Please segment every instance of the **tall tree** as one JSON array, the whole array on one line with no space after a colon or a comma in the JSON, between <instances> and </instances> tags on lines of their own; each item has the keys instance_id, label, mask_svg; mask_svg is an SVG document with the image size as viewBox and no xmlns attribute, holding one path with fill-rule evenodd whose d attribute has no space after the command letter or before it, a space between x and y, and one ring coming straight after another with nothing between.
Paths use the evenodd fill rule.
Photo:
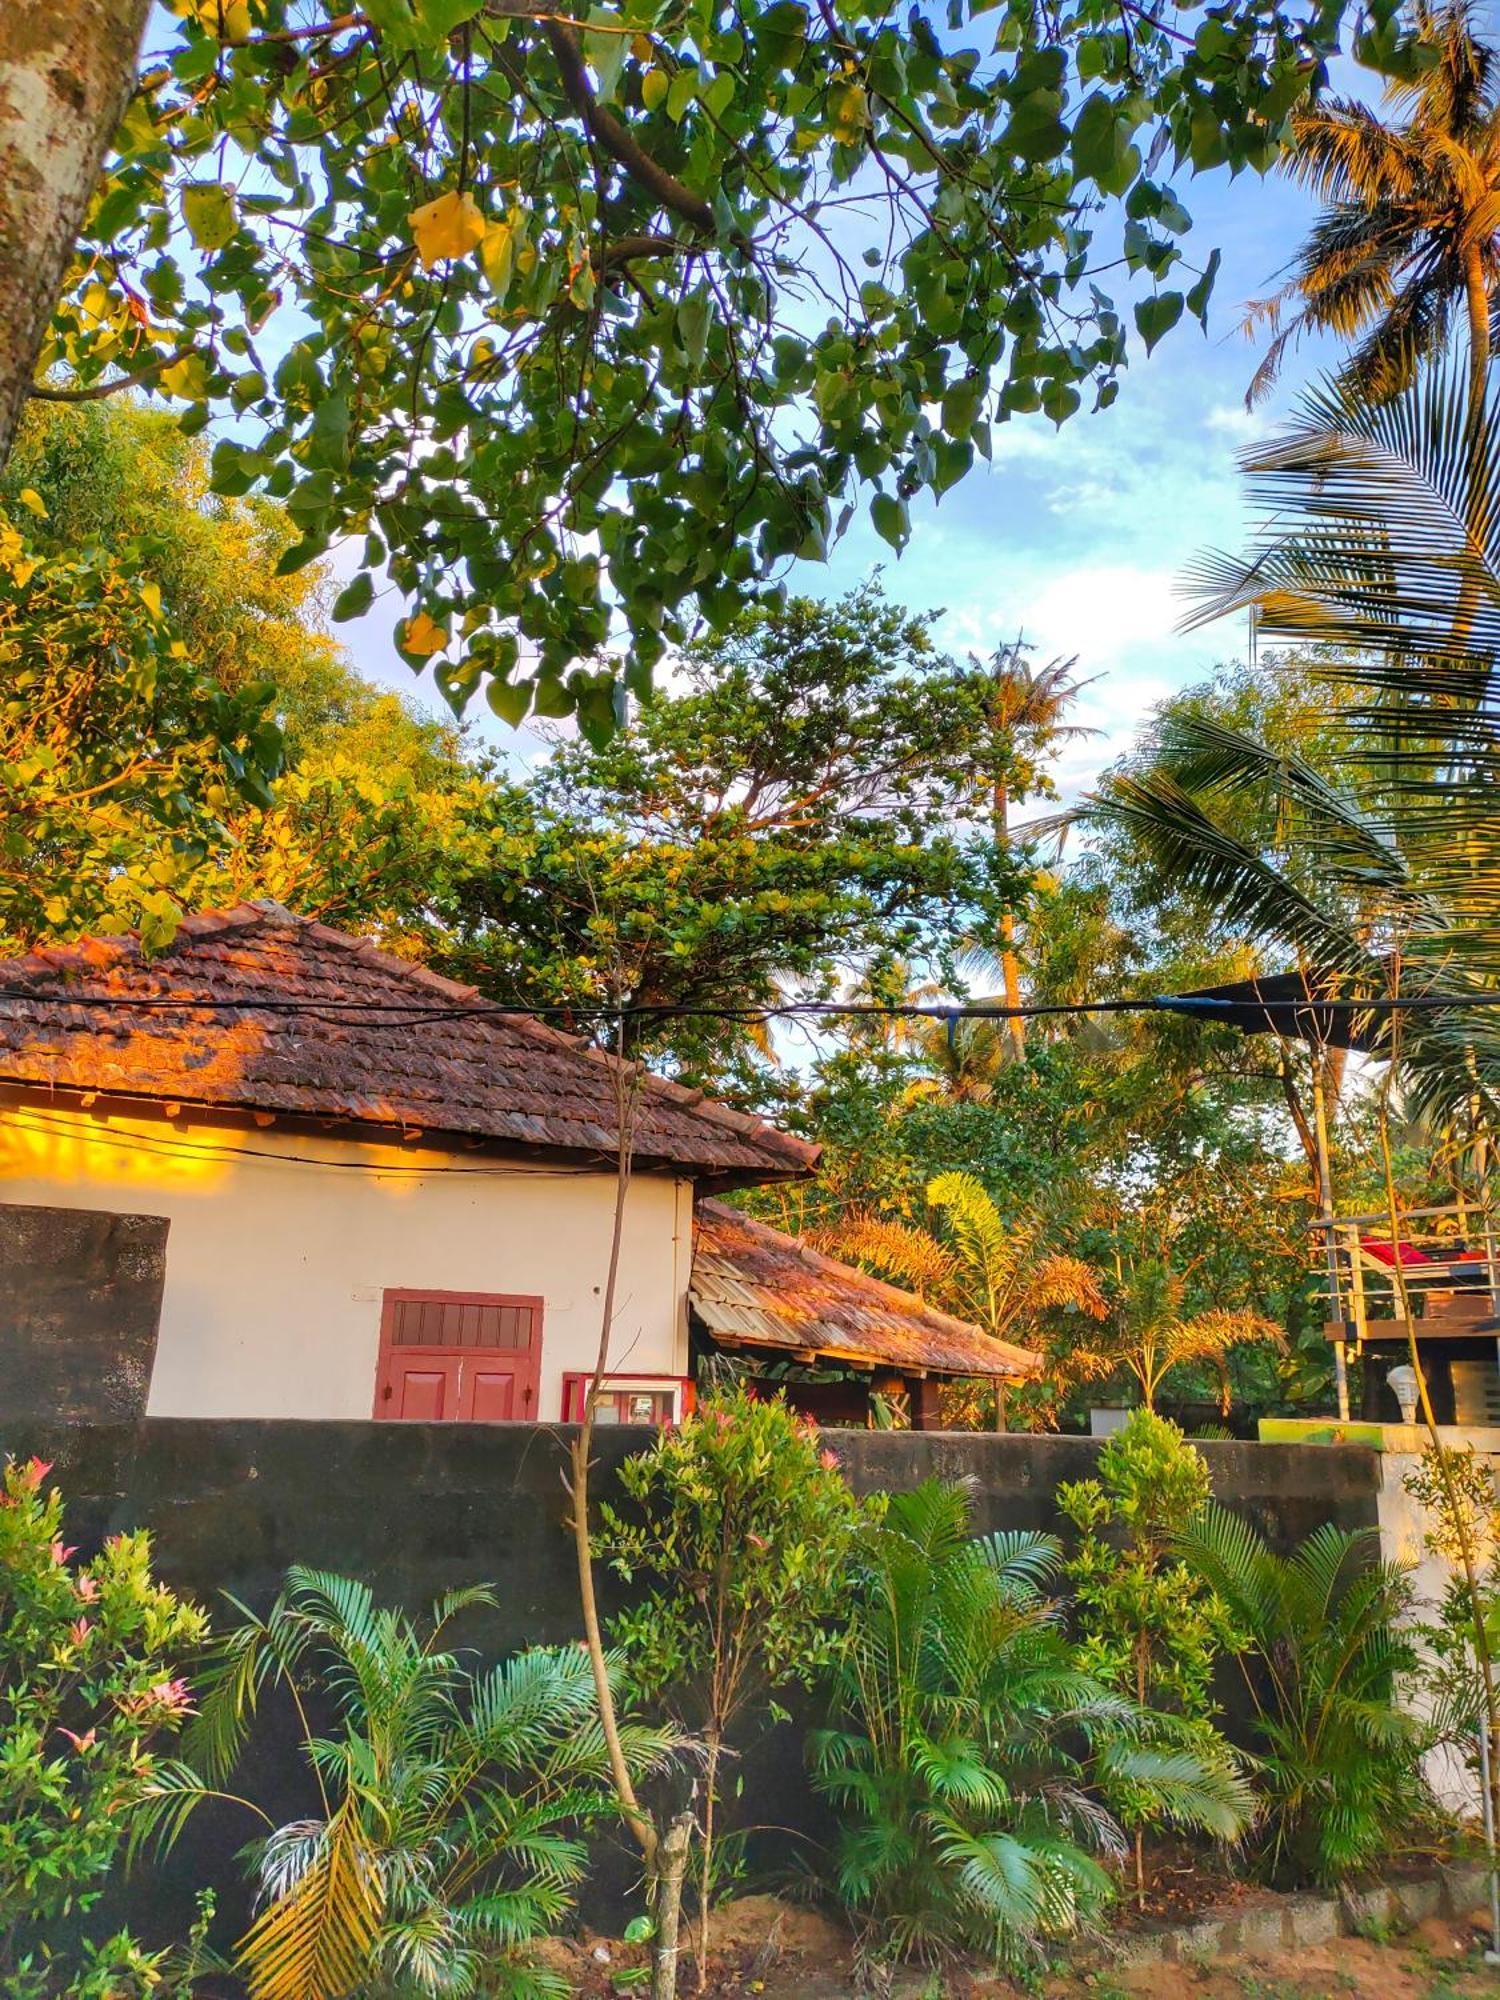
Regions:
<instances>
[{"instance_id":1,"label":"tall tree","mask_svg":"<svg viewBox=\"0 0 1500 2000\"><path fill-rule=\"evenodd\" d=\"M1345 380L1363 397L1384 401L1407 386L1418 363L1444 352L1456 320L1468 325L1470 416L1481 421L1492 341L1491 325L1500 277L1500 57L1476 31L1473 0L1418 1L1412 18L1420 68L1387 84L1386 105L1398 117L1388 124L1359 100L1333 99L1294 112L1285 170L1324 203L1283 291L1253 308L1248 325L1267 320L1277 334L1250 387L1251 404L1270 390L1288 343L1311 330L1358 342L1344 369ZM1293 317L1279 326L1288 305Z\"/></svg>"},{"instance_id":2,"label":"tall tree","mask_svg":"<svg viewBox=\"0 0 1500 2000\"><path fill-rule=\"evenodd\" d=\"M50 0L34 5L19 0L0 12L0 465L4 464L31 386L34 367L106 154L135 85L135 61L151 0Z\"/></svg>"},{"instance_id":3,"label":"tall tree","mask_svg":"<svg viewBox=\"0 0 1500 2000\"><path fill-rule=\"evenodd\" d=\"M443 905L451 933L447 964L499 996L576 1004L584 1014L623 998L640 1007L736 1010L773 1004L788 992L826 999L858 975L883 988L883 973L914 957L943 964L948 940L973 929L997 890L982 834L966 821L984 763L987 725L973 676L934 649L928 627L868 588L832 605L802 599L740 616L722 638L691 647L680 659L675 685L642 704L630 727L601 747L564 739L524 784L497 784L491 798L492 856ZM666 1017L640 1045L668 1049L689 1072L723 1081L722 1064L746 1046L743 1023Z\"/></svg>"},{"instance_id":4,"label":"tall tree","mask_svg":"<svg viewBox=\"0 0 1500 2000\"><path fill-rule=\"evenodd\" d=\"M31 410L0 482L0 505L29 531L0 530L0 935L14 945L140 925L162 943L184 910L268 893L298 910L412 948L450 875L483 861L479 774L465 762L456 729L427 720L358 678L325 628L329 585L320 565L282 576L278 561L297 533L275 501L212 496L205 442L185 437L169 415L125 403Z\"/></svg>"},{"instance_id":5,"label":"tall tree","mask_svg":"<svg viewBox=\"0 0 1500 2000\"><path fill-rule=\"evenodd\" d=\"M638 0L565 19L538 0L181 0L175 20L157 9L142 71L40 358L53 394L94 395L134 379L177 401L192 424L234 413L214 461L220 490L284 495L301 530L298 561L350 537L362 561L342 608L356 614L383 573L410 602L400 643L460 697L483 685L501 715L572 710L599 735L613 726L613 668L590 662L619 622L635 688L703 611L716 626L759 595L789 556L821 557L862 497L887 542L905 543L912 499L951 488L989 448L992 423L1038 407L1059 420L1115 392L1128 334L1091 261L1095 206L1129 197L1125 261L1152 282L1134 317L1147 347L1207 305L1217 261L1184 262L1185 210L1151 163L1268 168L1290 109L1316 81L1337 37L1343 1L1240 0L1229 10L1172 0L1165 11L1080 0L1062 26L1030 0L957 0L951 32L937 33L921 11L898 28L881 0L673 8ZM55 287L28 264L28 313ZM112 51L101 45L99 71L126 98ZM81 16L81 0L20 15Z\"/></svg>"},{"instance_id":6,"label":"tall tree","mask_svg":"<svg viewBox=\"0 0 1500 2000\"><path fill-rule=\"evenodd\" d=\"M1032 796L1056 797L1055 790L1042 764L1046 754L1060 743L1092 732L1062 720L1085 683L1074 679L1075 660L1054 660L1039 669L1033 665L1028 649L1019 642L998 649L988 662L991 685L988 714L992 776L990 802L991 825L998 857L1009 861L1012 847L1010 808ZM1014 904L1006 902L999 915L998 943L1003 995L1008 1008L1021 1006ZM1025 1021L1013 1014L1006 1029L1017 1060L1025 1055Z\"/></svg>"}]
</instances>

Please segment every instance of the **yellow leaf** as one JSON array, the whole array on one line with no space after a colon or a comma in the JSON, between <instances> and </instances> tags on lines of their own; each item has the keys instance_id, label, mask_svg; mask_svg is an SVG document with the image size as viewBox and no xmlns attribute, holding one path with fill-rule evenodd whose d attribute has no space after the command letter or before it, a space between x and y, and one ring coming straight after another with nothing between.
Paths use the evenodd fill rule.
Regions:
<instances>
[{"instance_id":1,"label":"yellow leaf","mask_svg":"<svg viewBox=\"0 0 1500 2000\"><path fill-rule=\"evenodd\" d=\"M641 82L641 93L643 104L648 111L656 111L665 100L669 92L670 80L665 70L658 68L651 68L645 72Z\"/></svg>"},{"instance_id":2,"label":"yellow leaf","mask_svg":"<svg viewBox=\"0 0 1500 2000\"><path fill-rule=\"evenodd\" d=\"M158 618L162 615L163 601L160 587L154 583L146 583L141 586L140 593L141 598L153 615Z\"/></svg>"},{"instance_id":3,"label":"yellow leaf","mask_svg":"<svg viewBox=\"0 0 1500 2000\"><path fill-rule=\"evenodd\" d=\"M413 238L424 269L430 270L446 259L465 256L482 243L486 235L486 223L481 210L471 194L453 190L411 212L409 218Z\"/></svg>"},{"instance_id":4,"label":"yellow leaf","mask_svg":"<svg viewBox=\"0 0 1500 2000\"><path fill-rule=\"evenodd\" d=\"M445 627L439 624L425 611L420 611L405 621L401 629L400 644L403 650L411 654L425 657L441 652L447 645L449 636Z\"/></svg>"},{"instance_id":5,"label":"yellow leaf","mask_svg":"<svg viewBox=\"0 0 1500 2000\"><path fill-rule=\"evenodd\" d=\"M20 490L17 496L21 504L27 508L32 514L41 519L49 518L45 505L35 490L28 487Z\"/></svg>"},{"instance_id":6,"label":"yellow leaf","mask_svg":"<svg viewBox=\"0 0 1500 2000\"><path fill-rule=\"evenodd\" d=\"M207 34L229 41L243 41L251 34L250 0L178 0L172 11L193 19Z\"/></svg>"},{"instance_id":7,"label":"yellow leaf","mask_svg":"<svg viewBox=\"0 0 1500 2000\"><path fill-rule=\"evenodd\" d=\"M193 353L163 370L158 378L161 388L169 394L191 400L202 400L207 394L208 379L206 366L201 356Z\"/></svg>"}]
</instances>

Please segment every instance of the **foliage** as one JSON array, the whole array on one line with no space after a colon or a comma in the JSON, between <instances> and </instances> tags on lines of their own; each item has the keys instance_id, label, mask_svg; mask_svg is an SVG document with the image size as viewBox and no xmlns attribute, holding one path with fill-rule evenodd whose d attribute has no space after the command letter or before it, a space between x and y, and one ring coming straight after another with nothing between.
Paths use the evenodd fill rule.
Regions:
<instances>
[{"instance_id":1,"label":"foliage","mask_svg":"<svg viewBox=\"0 0 1500 2000\"><path fill-rule=\"evenodd\" d=\"M1063 1627L1041 1588L1060 1561L1055 1540L1030 1533L970 1537L970 1498L965 1487L930 1482L891 1499L887 1515L866 1532L850 1636L835 1673L832 1724L810 1742L816 1782L841 1815L835 1853L837 1891L864 1930L873 1955L939 1959L969 1948L1010 1965L1027 1958L1044 1939L1066 1935L1105 1906L1113 1890L1102 1861L1122 1851L1120 1831L1097 1797L1097 1785L1139 1784L1165 1819L1228 1837L1244 1825L1245 1787L1183 1746L1162 1749L1141 1737L1151 1720L1076 1665Z\"/></svg>"},{"instance_id":2,"label":"foliage","mask_svg":"<svg viewBox=\"0 0 1500 2000\"><path fill-rule=\"evenodd\" d=\"M1296 305L1291 323L1279 331L1251 386L1250 401L1270 390L1286 345L1306 330L1358 341L1343 376L1362 401L1380 401L1408 386L1418 365L1446 353L1456 321L1467 320L1473 392L1481 407L1491 345L1490 314L1500 279L1500 237L1493 224L1500 174L1494 139L1500 88L1496 51L1475 33L1476 9L1466 0L1418 0L1412 11L1413 38L1423 57L1415 74L1389 82L1385 102L1406 117L1404 124L1386 124L1362 102L1333 98L1300 107L1293 113L1285 169L1324 204L1283 290L1251 311L1277 331L1285 305Z\"/></svg>"},{"instance_id":3,"label":"foliage","mask_svg":"<svg viewBox=\"0 0 1500 2000\"><path fill-rule=\"evenodd\" d=\"M625 1513L605 1503L594 1547L625 1580L646 1586L611 1628L637 1687L666 1701L680 1720L700 1733L705 1743L705 1801L700 1852L700 1964L706 1960L723 1755L734 1726L778 1688L812 1685L838 1654L851 1544L863 1513L810 1420L796 1418L780 1397L764 1401L740 1389L705 1399L697 1413L621 1466L618 1481L632 1504Z\"/></svg>"},{"instance_id":4,"label":"foliage","mask_svg":"<svg viewBox=\"0 0 1500 2000\"><path fill-rule=\"evenodd\" d=\"M94 1559L76 1565L64 1540L64 1506L57 1489L44 1484L49 1467L34 1460L5 1462L0 1499L0 1992L17 2000L62 1990L99 1997L150 1986L159 1963L122 1933L101 1945L60 1943L75 1918L95 1906L159 1769L158 1743L178 1728L189 1709L188 1688L175 1669L200 1646L207 1627L200 1611L151 1578L149 1537L142 1533L113 1536Z\"/></svg>"},{"instance_id":5,"label":"foliage","mask_svg":"<svg viewBox=\"0 0 1500 2000\"><path fill-rule=\"evenodd\" d=\"M1045 1217L1036 1213L1005 1219L976 1176L951 1170L928 1183L927 1202L943 1218L943 1232L873 1215L856 1216L833 1234L831 1247L880 1269L976 1325L995 1340L1018 1344L1037 1337L1060 1314L1098 1319L1108 1310L1095 1272L1079 1258L1044 1250ZM1052 1343L1049 1390L1057 1390L1065 1369L1058 1348L1072 1343ZM947 1417L976 1419L976 1409L948 1410Z\"/></svg>"},{"instance_id":6,"label":"foliage","mask_svg":"<svg viewBox=\"0 0 1500 2000\"><path fill-rule=\"evenodd\" d=\"M1348 1532L1326 1523L1288 1556L1278 1555L1248 1521L1212 1506L1181 1538L1181 1552L1246 1638L1242 1664L1255 1713L1264 1861L1274 1878L1335 1883L1387 1857L1431 1806L1422 1767L1425 1733L1400 1701L1403 1680L1417 1667L1416 1649L1406 1626L1413 1602L1408 1568L1380 1557L1376 1531Z\"/></svg>"},{"instance_id":7,"label":"foliage","mask_svg":"<svg viewBox=\"0 0 1500 2000\"><path fill-rule=\"evenodd\" d=\"M376 1604L365 1584L297 1567L263 1619L249 1613L217 1642L185 1762L159 1771L151 1789L151 1824L173 1841L204 1798L221 1797L268 1688L280 1688L294 1705L316 1801L309 1814L278 1824L245 1799L266 1831L248 1849L262 1907L236 1954L253 2000L337 2000L355 1987L372 1995L530 1995L559 1990L528 1950L565 1915L587 1858L581 1832L610 1811L607 1759L587 1656L578 1649L533 1649L485 1670L467 1667L446 1644L448 1626L462 1611L493 1601L483 1587L448 1594L424 1624ZM643 1764L662 1752L662 1739L631 1727L626 1733L631 1757Z\"/></svg>"},{"instance_id":8,"label":"foliage","mask_svg":"<svg viewBox=\"0 0 1500 2000\"><path fill-rule=\"evenodd\" d=\"M1320 76L1343 11L1250 0L1214 14L1188 2L1122 22L1110 0L1080 0L1060 33L1025 0L988 14L960 4L948 36L862 5L826 13L786 1L678 15L641 3L567 22L518 0L387 0L351 15L319 0L181 0L175 24L153 21L143 68L42 357L88 388L136 378L180 402L191 426L222 412L239 420L214 448L218 489L283 495L303 533L289 564L362 536L363 568L341 596L342 616L364 609L382 568L412 601L402 648L458 695L480 683L507 720L574 707L596 735L615 719L610 669L586 667L620 607L635 684L700 609L722 624L791 556L823 556L864 489L876 531L899 548L913 497L950 488L989 447L992 422L1038 407L1061 422L1090 388L1111 401L1127 335L1092 246L1095 203L1125 200L1124 259L1141 284L1134 323L1148 349L1187 314L1205 316L1217 258L1179 289L1186 211L1157 170L1166 154L1195 170L1270 166L1290 111ZM1398 65L1406 53L1394 6L1382 0L1364 44L1371 59Z\"/></svg>"},{"instance_id":9,"label":"foliage","mask_svg":"<svg viewBox=\"0 0 1500 2000\"><path fill-rule=\"evenodd\" d=\"M1202 1519L1210 1494L1207 1463L1173 1423L1140 1409L1102 1446L1096 1479L1064 1483L1057 1488L1057 1506L1079 1532L1079 1542L1062 1567L1074 1590L1080 1664L1105 1686L1181 1721L1202 1758L1233 1768L1233 1756L1216 1727L1215 1668L1221 1654L1238 1649L1240 1638L1222 1604L1175 1551L1179 1537ZM1152 1798L1126 1785L1107 1799L1124 1824L1137 1832L1137 1888L1144 1888L1139 1837L1151 1814Z\"/></svg>"},{"instance_id":10,"label":"foliage","mask_svg":"<svg viewBox=\"0 0 1500 2000\"><path fill-rule=\"evenodd\" d=\"M1476 1627L1482 1624L1492 1658L1500 1638L1500 1576L1497 1572L1497 1553L1500 1549L1500 1498L1491 1464L1472 1450L1430 1443L1402 1485L1422 1510L1426 1546L1447 1566L1447 1581L1441 1598L1419 1628L1427 1656L1423 1684L1432 1701L1433 1733L1471 1754L1476 1728L1487 1718L1488 1700L1476 1648ZM1463 1565L1466 1548L1474 1566L1476 1588L1471 1590Z\"/></svg>"},{"instance_id":11,"label":"foliage","mask_svg":"<svg viewBox=\"0 0 1500 2000\"><path fill-rule=\"evenodd\" d=\"M872 979L903 954L945 962L951 937L973 924L995 893L994 859L962 824L983 786L990 748L982 686L933 647L927 621L909 616L868 586L831 605L804 599L738 617L723 636L686 649L671 685L640 705L630 725L601 750L564 738L525 784L494 784L488 813L493 849L443 906L451 937L445 962L501 998L595 1006L621 999L643 1007L741 1009L774 1003L788 987L807 997L830 997L852 977ZM642 1046L666 1050L691 1075L710 1073L754 1040L743 1021L666 1019L637 1029Z\"/></svg>"},{"instance_id":12,"label":"foliage","mask_svg":"<svg viewBox=\"0 0 1500 2000\"><path fill-rule=\"evenodd\" d=\"M1492 490L1500 460L1500 401L1473 423L1453 364L1434 370L1389 402L1370 408L1343 390L1325 389L1305 398L1298 423L1246 460L1266 523L1250 558L1206 561L1199 578L1205 617L1254 604L1269 638L1296 637L1328 646L1321 677L1350 696L1343 757L1335 778L1230 732L1199 732L1188 775L1111 793L1108 809L1129 817L1179 875L1219 901L1224 917L1312 969L1326 988L1355 999L1384 997L1397 971L1403 992L1453 994L1454 1006L1355 1024L1379 1052L1396 1040L1408 1100L1438 1121L1465 1122L1475 1100L1492 1124L1500 1056L1494 1023L1482 1007L1464 1009L1465 995L1488 991L1496 966L1494 819L1486 808L1500 769L1500 731L1492 699L1500 640L1500 585L1489 543L1464 527L1472 496ZM1318 883L1305 886L1219 823L1217 801L1248 793L1279 805L1287 834L1318 867ZM1353 790L1348 773L1363 768L1366 781Z\"/></svg>"},{"instance_id":13,"label":"foliage","mask_svg":"<svg viewBox=\"0 0 1500 2000\"><path fill-rule=\"evenodd\" d=\"M1162 1256L1142 1256L1131 1271L1121 1299L1094 1344L1096 1366L1103 1372L1118 1366L1135 1379L1147 1411L1153 1411L1163 1382L1176 1369L1194 1362L1220 1363L1234 1347L1262 1342L1279 1348L1285 1343L1281 1329L1256 1310L1211 1307L1194 1313L1185 1310L1187 1279ZM1226 1376L1223 1394L1226 1415L1229 1390Z\"/></svg>"},{"instance_id":14,"label":"foliage","mask_svg":"<svg viewBox=\"0 0 1500 2000\"><path fill-rule=\"evenodd\" d=\"M149 942L166 943L181 911L267 894L301 912L410 946L427 930L430 903L455 872L480 865L489 848L480 823L481 777L464 762L456 732L426 721L357 677L325 630L326 579L320 566L282 577L277 562L297 532L276 502L213 497L203 441L185 438L169 416L125 404L32 411L0 485L0 492L27 529L55 593L68 580L67 614L45 623L39 603L18 606L14 629L47 650L42 674L18 678L0 716L0 758L26 778L6 795L9 846L30 842L23 878L8 892L0 917L20 945L146 921ZM239 749L261 759L236 786L219 741L232 728L252 732ZM138 624L149 632L150 650L137 664L127 655ZM34 815L47 808L50 837L43 838Z\"/></svg>"},{"instance_id":15,"label":"foliage","mask_svg":"<svg viewBox=\"0 0 1500 2000\"><path fill-rule=\"evenodd\" d=\"M0 927L22 946L48 935L140 927L148 944L165 943L176 927L175 890L222 838L222 818L236 795L263 802L281 757L281 735L268 711L270 688L254 684L231 696L204 675L172 632L159 589L141 579L138 549L45 555L0 514Z\"/></svg>"}]
</instances>

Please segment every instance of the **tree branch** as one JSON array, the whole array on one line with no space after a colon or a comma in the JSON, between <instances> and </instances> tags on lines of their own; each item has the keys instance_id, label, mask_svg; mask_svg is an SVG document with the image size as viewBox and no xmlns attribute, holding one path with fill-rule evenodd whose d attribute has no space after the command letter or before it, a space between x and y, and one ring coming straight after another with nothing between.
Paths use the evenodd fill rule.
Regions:
<instances>
[{"instance_id":1,"label":"tree branch","mask_svg":"<svg viewBox=\"0 0 1500 2000\"><path fill-rule=\"evenodd\" d=\"M713 234L714 218L710 203L692 191L645 151L636 138L614 115L599 104L588 77L578 36L572 28L554 17L542 21L542 30L557 62L564 95L597 143L643 188L663 206L703 234Z\"/></svg>"},{"instance_id":2,"label":"tree branch","mask_svg":"<svg viewBox=\"0 0 1500 2000\"><path fill-rule=\"evenodd\" d=\"M156 359L130 374L80 388L64 389L33 383L28 392L31 398L44 401L72 404L103 400L114 394L149 383L168 368L191 356L197 349L189 342Z\"/></svg>"}]
</instances>

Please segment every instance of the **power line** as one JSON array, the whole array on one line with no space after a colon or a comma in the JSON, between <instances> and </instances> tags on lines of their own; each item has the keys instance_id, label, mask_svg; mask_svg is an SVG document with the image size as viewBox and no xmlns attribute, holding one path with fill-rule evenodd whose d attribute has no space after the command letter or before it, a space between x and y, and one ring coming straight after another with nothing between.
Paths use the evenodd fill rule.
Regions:
<instances>
[{"instance_id":1,"label":"power line","mask_svg":"<svg viewBox=\"0 0 1500 2000\"><path fill-rule=\"evenodd\" d=\"M475 1019L603 1021L695 1019L748 1023L776 1020L853 1018L1005 1021L1167 1011L1208 1019L1232 1020L1247 1013L1292 1020L1321 1015L1361 1015L1500 1006L1500 993L1398 995L1354 999L1252 997L1221 998L1205 994L1163 995L1010 1006L986 1001L920 1004L824 1001L770 1002L738 1007L697 1003L509 1003L486 1000L463 1004L429 1006L415 1002L307 1000L268 997L92 994L46 988L0 988L0 1006L7 1002L118 1012L214 1014L253 1013L321 1020L330 1025L397 1026Z\"/></svg>"}]
</instances>

